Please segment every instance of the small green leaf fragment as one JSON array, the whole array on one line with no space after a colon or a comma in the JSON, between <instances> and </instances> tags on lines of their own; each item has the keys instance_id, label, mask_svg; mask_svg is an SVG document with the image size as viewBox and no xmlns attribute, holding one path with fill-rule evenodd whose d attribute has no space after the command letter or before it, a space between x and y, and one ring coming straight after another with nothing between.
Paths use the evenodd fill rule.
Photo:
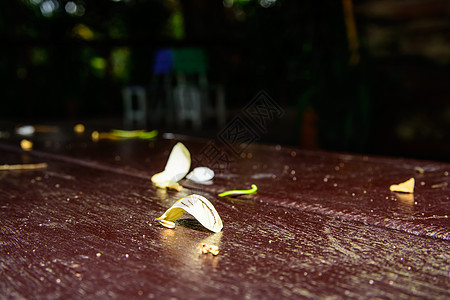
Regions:
<instances>
[{"instance_id":1,"label":"small green leaf fragment","mask_svg":"<svg viewBox=\"0 0 450 300\"><path fill-rule=\"evenodd\" d=\"M251 187L251 189L245 190L232 190L223 192L219 194L218 195L218 196L223 197L233 195L241 195L252 194L256 192L257 190L257 186L254 184L252 184Z\"/></svg>"}]
</instances>

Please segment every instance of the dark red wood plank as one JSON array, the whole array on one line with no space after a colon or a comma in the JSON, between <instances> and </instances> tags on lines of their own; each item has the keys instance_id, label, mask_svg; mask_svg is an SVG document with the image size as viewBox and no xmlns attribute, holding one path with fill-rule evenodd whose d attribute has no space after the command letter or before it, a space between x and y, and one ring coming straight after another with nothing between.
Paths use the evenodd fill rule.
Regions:
<instances>
[{"instance_id":1,"label":"dark red wood plank","mask_svg":"<svg viewBox=\"0 0 450 300\"><path fill-rule=\"evenodd\" d=\"M340 297L449 298L449 274L450 244L445 240L425 238L400 232L305 212L283 203L277 206L262 200L260 194L250 196L246 199L221 198L205 189L197 190L213 202L224 222L224 231L216 234L204 231L198 223L186 216L173 231L154 224L153 219L161 215L176 199L191 192L188 188L178 193L155 189L148 179L109 170L47 158L48 169L32 171L9 171L0 173L0 200L1 256L0 289L2 297L47 298L143 297L154 298L287 298L336 296ZM199 246L204 242L220 246L220 254L216 256L199 254ZM22 158L16 153L0 151L0 157L9 162L19 162ZM27 162L41 162L43 157L30 155ZM225 172L218 180L227 179Z\"/></svg>"},{"instance_id":2,"label":"dark red wood plank","mask_svg":"<svg viewBox=\"0 0 450 300\"><path fill-rule=\"evenodd\" d=\"M178 140L182 140L191 152L195 166L202 165L215 168L217 175L212 186L200 185L184 180L184 185L193 189L216 194L224 190L249 188L253 183L258 185L259 191L253 200L335 217L398 230L418 235L450 240L450 175L450 164L439 162L333 153L317 151L306 151L291 147L282 147L278 145L251 145L235 157L231 149L237 149L217 140L214 145L231 160L224 168L217 168L217 164L204 158L205 147L210 141L177 136L172 139L160 138L156 141L129 140L92 142L87 133L83 136L78 136L66 130L65 134L43 134L35 136L35 150L29 154L45 159L56 158L64 161L144 178L148 178L163 169L171 149ZM391 184L402 182L412 177L416 178L416 186L414 195L393 193L388 189ZM18 140L11 139L10 142L18 143Z\"/></svg>"}]
</instances>

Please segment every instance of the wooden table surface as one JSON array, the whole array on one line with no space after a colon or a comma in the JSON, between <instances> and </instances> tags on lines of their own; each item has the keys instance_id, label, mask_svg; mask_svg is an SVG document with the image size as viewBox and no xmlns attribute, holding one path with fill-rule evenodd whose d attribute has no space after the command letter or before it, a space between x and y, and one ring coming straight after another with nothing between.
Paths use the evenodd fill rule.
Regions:
<instances>
[{"instance_id":1,"label":"wooden table surface","mask_svg":"<svg viewBox=\"0 0 450 300\"><path fill-rule=\"evenodd\" d=\"M21 138L15 135L0 140L0 164L47 163L48 167L40 170L0 171L0 297L5 298L84 298L218 299L333 298L450 298L450 209L449 176L450 164L446 163L312 151L277 145L251 144L237 156L230 155L230 147L218 142L173 135L160 136L155 140L92 141L88 132L78 136L68 130L55 133L34 134L34 150L24 151L18 146ZM216 175L211 185L200 185L185 179L180 182L184 188L180 192L158 189L149 181L152 175L163 170L172 147L180 140L190 151L195 165L215 167ZM174 229L164 228L153 221L179 198L194 193L201 194L213 203L224 223L223 231L216 233L208 232L190 215L185 214ZM412 177L417 180L414 194L391 193L389 186ZM225 162L209 165L205 155L208 144L229 155ZM235 197L217 197L218 192L233 189L248 189L252 183L258 186L257 194ZM219 255L201 254L202 242L219 246Z\"/></svg>"}]
</instances>

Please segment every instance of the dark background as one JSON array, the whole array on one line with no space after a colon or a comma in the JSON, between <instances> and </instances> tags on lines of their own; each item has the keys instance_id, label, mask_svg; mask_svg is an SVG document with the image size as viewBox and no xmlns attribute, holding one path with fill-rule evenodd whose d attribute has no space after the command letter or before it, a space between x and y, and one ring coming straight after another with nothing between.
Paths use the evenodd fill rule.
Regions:
<instances>
[{"instance_id":1,"label":"dark background","mask_svg":"<svg viewBox=\"0 0 450 300\"><path fill-rule=\"evenodd\" d=\"M225 87L228 120L232 119L259 91L264 90L286 111L285 115L271 123L268 132L261 137L261 142L295 145L307 148L420 158L450 161L450 69L450 4L447 0L379 1L326 0L322 1L252 0L172 0L168 1L120 0L71 1L61 0L18 0L0 2L0 119L6 123L56 124L95 120L114 126L122 116L122 87L129 85L149 86L153 79L152 68L155 51L161 48L200 47L208 54L208 81ZM187 129L189 134L210 137L222 129L208 124L208 129L197 131ZM169 128L163 123L150 123L148 128L187 131L179 128Z\"/></svg>"}]
</instances>

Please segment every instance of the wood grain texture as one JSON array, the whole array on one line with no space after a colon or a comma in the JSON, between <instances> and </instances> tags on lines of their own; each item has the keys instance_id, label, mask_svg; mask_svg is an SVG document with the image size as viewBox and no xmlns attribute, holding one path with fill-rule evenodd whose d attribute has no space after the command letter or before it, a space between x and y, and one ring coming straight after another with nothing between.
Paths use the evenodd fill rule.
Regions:
<instances>
[{"instance_id":1,"label":"wood grain texture","mask_svg":"<svg viewBox=\"0 0 450 300\"><path fill-rule=\"evenodd\" d=\"M248 189L254 183L260 188L254 200L301 210L403 231L413 234L450 240L450 163L355 155L317 151L307 151L294 148L274 145L250 145L238 156L234 155L225 144L216 141L214 145L223 153L227 155L227 164L223 169L215 162L208 161L205 148L209 141L177 136L177 140L140 141L134 140L93 142L85 138L80 140L67 138L65 143L49 142L47 135L35 141L36 149L29 154L44 159L50 158L77 164L84 166L142 178L149 178L154 174L163 170L171 149L178 140L182 140L190 151L193 159L193 166L207 166L215 170L216 174L213 185L200 185L187 180L181 183L198 192L206 191L215 194L232 189ZM402 182L412 177L416 179L415 193L412 195L390 192L389 185ZM19 148L0 144L0 148L15 151Z\"/></svg>"},{"instance_id":2,"label":"wood grain texture","mask_svg":"<svg viewBox=\"0 0 450 300\"><path fill-rule=\"evenodd\" d=\"M151 184L150 176L163 169L171 146L177 141L161 140L154 142L131 141L96 143L70 141L57 147L40 145L30 152L22 152L6 144L0 144L1 163L48 163L47 169L0 172L0 295L6 298L121 298L136 297L161 299L176 298L266 299L283 298L374 298L450 298L450 245L446 235L448 231L448 191L446 187L432 188L434 184L447 181L448 164L306 151L285 147L253 145L246 149L246 157L234 158L226 170L217 170L213 185L200 185L187 181L181 183L186 187L180 192L157 189ZM176 229L166 229L153 221L178 199L192 193L202 194L213 203L224 223L223 231L216 234L207 231L188 214L177 221ZM388 188L392 181L409 176L417 177L419 184L412 203L390 192ZM237 188L247 188L255 182L259 189L257 194L234 198L217 196L217 192ZM186 140L185 144L194 156L200 155L205 142ZM219 255L201 254L200 248L203 243L219 245ZM419 175L414 169L418 165L426 171Z\"/></svg>"}]
</instances>

